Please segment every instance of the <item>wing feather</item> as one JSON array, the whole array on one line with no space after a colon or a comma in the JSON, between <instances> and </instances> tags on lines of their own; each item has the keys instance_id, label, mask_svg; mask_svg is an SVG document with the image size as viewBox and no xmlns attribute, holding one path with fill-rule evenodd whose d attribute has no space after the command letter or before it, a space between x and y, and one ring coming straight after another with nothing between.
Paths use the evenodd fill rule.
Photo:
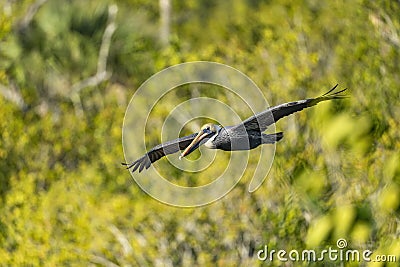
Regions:
<instances>
[{"instance_id":1,"label":"wing feather","mask_svg":"<svg viewBox=\"0 0 400 267\"><path fill-rule=\"evenodd\" d=\"M313 98L291 102L282 104L268 109L245 120L242 124L237 126L244 126L247 131L252 130L263 132L271 125L280 119L284 117L309 107L312 107L320 102L335 99L339 99L346 98L347 95L340 94L347 90L347 88L341 90L337 92L333 92L337 87L339 85L336 85L326 93L317 98Z\"/></svg>"},{"instance_id":2,"label":"wing feather","mask_svg":"<svg viewBox=\"0 0 400 267\"><path fill-rule=\"evenodd\" d=\"M148 169L152 163L158 160L166 155L175 153L186 148L194 139L198 135L195 133L190 135L172 140L156 146L154 147L148 152L140 158L136 160L131 163L121 163L127 167L127 169L132 169L132 173L139 169L139 174L144 168Z\"/></svg>"}]
</instances>

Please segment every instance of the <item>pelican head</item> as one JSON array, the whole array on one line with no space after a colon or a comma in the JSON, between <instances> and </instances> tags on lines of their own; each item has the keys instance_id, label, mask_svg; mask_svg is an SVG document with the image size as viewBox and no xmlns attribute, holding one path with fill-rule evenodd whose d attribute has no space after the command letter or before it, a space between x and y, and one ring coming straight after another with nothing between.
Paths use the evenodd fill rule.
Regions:
<instances>
[{"instance_id":1,"label":"pelican head","mask_svg":"<svg viewBox=\"0 0 400 267\"><path fill-rule=\"evenodd\" d=\"M218 134L218 132L221 127L217 125L211 123L207 123L201 127L201 129L198 134L195 138L189 145L181 154L179 158L180 159L188 155L198 148L199 146L203 144L212 137L217 134Z\"/></svg>"}]
</instances>

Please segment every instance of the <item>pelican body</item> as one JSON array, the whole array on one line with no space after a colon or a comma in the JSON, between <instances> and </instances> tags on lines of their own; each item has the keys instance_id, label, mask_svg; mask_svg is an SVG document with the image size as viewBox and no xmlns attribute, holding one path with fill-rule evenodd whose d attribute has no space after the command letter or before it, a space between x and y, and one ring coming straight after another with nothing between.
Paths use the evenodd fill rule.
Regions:
<instances>
[{"instance_id":1,"label":"pelican body","mask_svg":"<svg viewBox=\"0 0 400 267\"><path fill-rule=\"evenodd\" d=\"M224 127L214 124L205 124L199 132L184 137L178 138L156 146L140 158L130 163L121 163L134 172L138 169L140 173L144 168L148 169L150 165L166 155L182 151L179 159L188 155L202 145L210 149L218 149L226 151L249 150L253 149L263 144L272 144L279 141L283 138L283 133L279 132L271 134L267 134L263 133L268 127L280 119L284 117L309 107L315 106L319 102L336 99L342 99L348 96L342 94L346 89L334 92L338 85L335 85L332 89L319 97L291 102L272 107L249 118L237 125Z\"/></svg>"}]
</instances>

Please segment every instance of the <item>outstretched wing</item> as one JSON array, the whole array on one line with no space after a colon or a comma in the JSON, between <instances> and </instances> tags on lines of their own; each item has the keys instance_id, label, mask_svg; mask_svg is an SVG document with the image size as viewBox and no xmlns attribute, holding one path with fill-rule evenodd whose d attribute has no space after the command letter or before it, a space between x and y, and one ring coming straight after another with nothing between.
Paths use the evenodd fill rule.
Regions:
<instances>
[{"instance_id":1,"label":"outstretched wing","mask_svg":"<svg viewBox=\"0 0 400 267\"><path fill-rule=\"evenodd\" d=\"M244 126L247 131L252 130L263 132L271 125L280 119L284 117L307 108L315 105L320 102L335 99L340 99L345 98L348 96L341 94L348 89L346 88L339 91L335 92L334 91L338 86L338 84L326 93L317 98L313 98L291 102L282 104L268 109L245 120L242 124L237 126Z\"/></svg>"},{"instance_id":2,"label":"outstretched wing","mask_svg":"<svg viewBox=\"0 0 400 267\"><path fill-rule=\"evenodd\" d=\"M198 135L195 133L190 135L172 140L154 147L142 157L131 163L121 163L126 166L128 170L132 168L132 172L135 172L138 168L140 173L144 168L148 169L152 163L158 160L166 155L175 153L186 148L194 139Z\"/></svg>"}]
</instances>

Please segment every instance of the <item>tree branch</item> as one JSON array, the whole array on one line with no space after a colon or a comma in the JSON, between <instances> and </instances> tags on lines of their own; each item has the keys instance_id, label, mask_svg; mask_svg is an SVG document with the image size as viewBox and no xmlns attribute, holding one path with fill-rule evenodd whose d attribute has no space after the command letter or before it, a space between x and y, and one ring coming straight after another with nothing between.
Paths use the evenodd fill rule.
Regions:
<instances>
[{"instance_id":1,"label":"tree branch","mask_svg":"<svg viewBox=\"0 0 400 267\"><path fill-rule=\"evenodd\" d=\"M27 27L31 22L33 18L38 11L41 6L45 4L48 0L38 0L30 6L29 7L27 12L20 22L19 25L19 27L23 29Z\"/></svg>"},{"instance_id":2,"label":"tree branch","mask_svg":"<svg viewBox=\"0 0 400 267\"><path fill-rule=\"evenodd\" d=\"M98 264L108 267L118 267L120 266L107 259L103 257L96 255L92 255L91 257L91 261Z\"/></svg>"},{"instance_id":3,"label":"tree branch","mask_svg":"<svg viewBox=\"0 0 400 267\"><path fill-rule=\"evenodd\" d=\"M83 115L83 110L80 96L79 94L82 89L91 86L95 86L106 80L110 79L111 73L107 72L107 63L111 41L112 36L116 29L116 17L118 10L118 6L114 4L109 6L108 11L108 21L103 35L98 57L97 69L96 74L81 81L73 85L72 88L71 99L74 105L76 113L79 117Z\"/></svg>"},{"instance_id":4,"label":"tree branch","mask_svg":"<svg viewBox=\"0 0 400 267\"><path fill-rule=\"evenodd\" d=\"M9 88L1 84L0 85L0 94L2 94L4 98L8 100L16 105L22 110L26 108L27 107L21 95L15 87Z\"/></svg>"},{"instance_id":5,"label":"tree branch","mask_svg":"<svg viewBox=\"0 0 400 267\"><path fill-rule=\"evenodd\" d=\"M123 249L123 252L124 256L127 256L131 254L133 250L133 249L128 240L123 234L116 226L112 224L109 227L110 232L112 233L121 245Z\"/></svg>"},{"instance_id":6,"label":"tree branch","mask_svg":"<svg viewBox=\"0 0 400 267\"><path fill-rule=\"evenodd\" d=\"M166 46L169 42L170 28L171 5L170 0L159 0L160 14L161 23L160 28L160 40L162 44L162 45Z\"/></svg>"}]
</instances>

